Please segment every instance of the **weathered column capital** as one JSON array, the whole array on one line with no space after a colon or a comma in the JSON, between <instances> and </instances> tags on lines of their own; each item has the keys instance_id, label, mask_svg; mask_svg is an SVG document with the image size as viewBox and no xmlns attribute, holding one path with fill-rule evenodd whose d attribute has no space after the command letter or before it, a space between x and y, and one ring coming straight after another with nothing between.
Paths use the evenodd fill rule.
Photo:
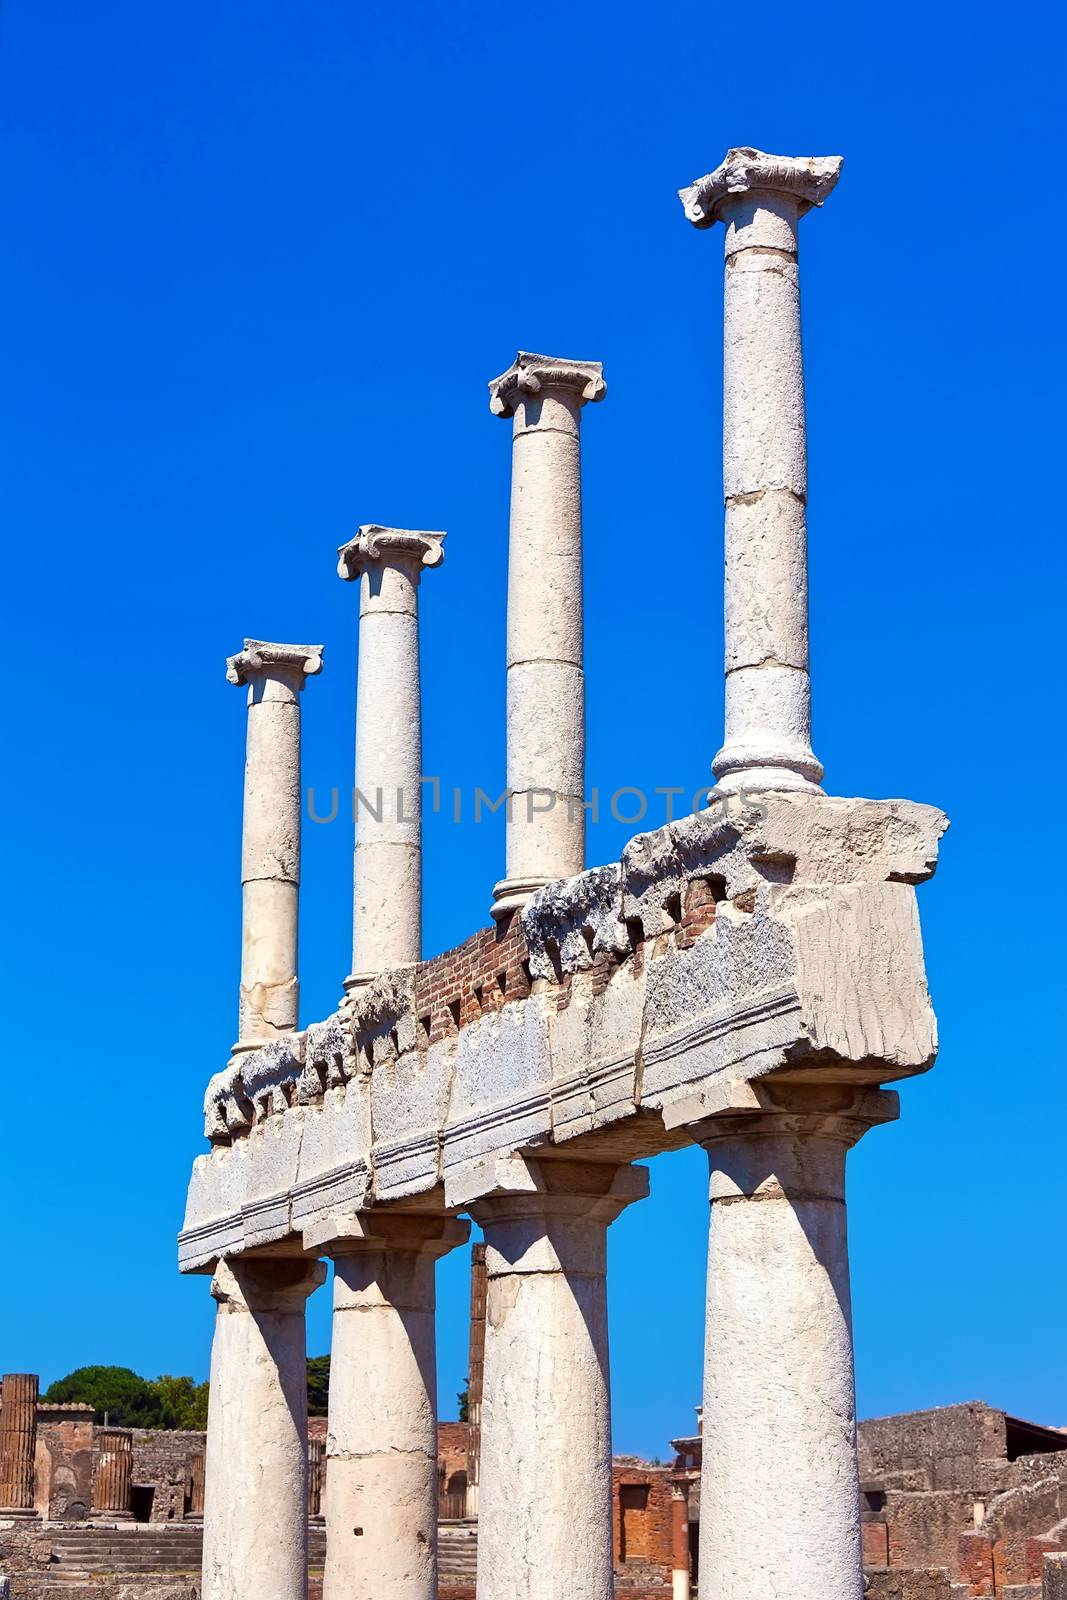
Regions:
<instances>
[{"instance_id":1,"label":"weathered column capital","mask_svg":"<svg viewBox=\"0 0 1067 1600\"><path fill-rule=\"evenodd\" d=\"M292 677L294 687L302 689L304 677L317 674L322 671L324 645L314 645L274 643L245 638L243 651L227 658L227 680L232 684L240 686L250 684L257 678L275 673Z\"/></svg>"},{"instance_id":2,"label":"weathered column capital","mask_svg":"<svg viewBox=\"0 0 1067 1600\"><path fill-rule=\"evenodd\" d=\"M303 1244L307 1251L321 1251L333 1258L346 1255L400 1252L438 1258L467 1242L470 1226L467 1220L438 1213L414 1212L382 1212L368 1211L327 1219L304 1231Z\"/></svg>"},{"instance_id":3,"label":"weathered column capital","mask_svg":"<svg viewBox=\"0 0 1067 1600\"><path fill-rule=\"evenodd\" d=\"M377 562L397 558L409 558L419 567L436 567L444 560L443 541L447 535L440 531L410 530L367 524L360 527L355 537L338 549L338 576L347 581L354 581Z\"/></svg>"},{"instance_id":4,"label":"weathered column capital","mask_svg":"<svg viewBox=\"0 0 1067 1600\"><path fill-rule=\"evenodd\" d=\"M696 228L710 228L720 218L723 205L733 198L754 193L777 194L794 201L799 216L822 204L837 183L843 163L843 157L791 157L768 154L750 147L737 147L729 150L725 159L715 170L678 191L687 217Z\"/></svg>"},{"instance_id":5,"label":"weathered column capital","mask_svg":"<svg viewBox=\"0 0 1067 1600\"><path fill-rule=\"evenodd\" d=\"M522 397L537 395L546 389L569 391L577 405L603 400L607 388L601 363L557 358L520 351L511 367L489 384L490 408L493 414L505 418L514 415L517 401Z\"/></svg>"},{"instance_id":6,"label":"weathered column capital","mask_svg":"<svg viewBox=\"0 0 1067 1600\"><path fill-rule=\"evenodd\" d=\"M306 1299L326 1280L326 1263L302 1259L301 1257L272 1257L219 1260L211 1284L211 1294L218 1304L220 1314L256 1312L303 1316Z\"/></svg>"}]
</instances>

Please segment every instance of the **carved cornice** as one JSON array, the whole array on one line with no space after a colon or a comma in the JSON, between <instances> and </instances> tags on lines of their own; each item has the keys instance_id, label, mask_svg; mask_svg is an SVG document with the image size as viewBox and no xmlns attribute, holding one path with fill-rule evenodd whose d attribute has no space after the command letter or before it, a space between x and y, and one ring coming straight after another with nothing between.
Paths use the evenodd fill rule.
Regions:
<instances>
[{"instance_id":1,"label":"carved cornice","mask_svg":"<svg viewBox=\"0 0 1067 1600\"><path fill-rule=\"evenodd\" d=\"M545 389L564 389L572 392L580 404L602 400L607 389L601 363L568 360L520 351L511 367L489 384L491 412L504 418L513 415L517 397L524 395L534 395Z\"/></svg>"},{"instance_id":2,"label":"carved cornice","mask_svg":"<svg viewBox=\"0 0 1067 1600\"><path fill-rule=\"evenodd\" d=\"M230 683L240 685L248 683L255 677L275 667L296 668L306 677L322 671L324 646L272 643L245 638L244 648L241 652L227 659L227 678Z\"/></svg>"},{"instance_id":3,"label":"carved cornice","mask_svg":"<svg viewBox=\"0 0 1067 1600\"><path fill-rule=\"evenodd\" d=\"M697 228L708 228L718 220L718 209L729 196L753 192L769 192L789 195L797 201L800 216L814 206L821 206L838 181L843 161L841 157L789 157L773 155L748 147L730 149L723 163L712 172L679 191L686 216Z\"/></svg>"},{"instance_id":4,"label":"carved cornice","mask_svg":"<svg viewBox=\"0 0 1067 1600\"><path fill-rule=\"evenodd\" d=\"M360 527L356 536L338 549L338 575L347 581L355 580L373 564L393 556L409 557L425 567L439 566L444 558L443 542L446 533L420 530L407 530L368 524Z\"/></svg>"}]
</instances>

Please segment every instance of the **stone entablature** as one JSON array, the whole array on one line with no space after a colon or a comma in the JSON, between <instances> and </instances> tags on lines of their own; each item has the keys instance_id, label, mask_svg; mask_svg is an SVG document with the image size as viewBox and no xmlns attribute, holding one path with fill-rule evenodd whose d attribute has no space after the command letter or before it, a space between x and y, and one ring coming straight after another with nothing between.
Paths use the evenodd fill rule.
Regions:
<instances>
[{"instance_id":1,"label":"stone entablature","mask_svg":"<svg viewBox=\"0 0 1067 1600\"><path fill-rule=\"evenodd\" d=\"M180 1251L185 1270L205 1269L222 1255L292 1240L327 1214L425 1195L444 1184L445 1199L466 1191L471 1168L516 1152L555 1146L600 1159L644 1158L686 1140L685 1125L725 1110L758 1077L877 1084L925 1070L936 1052L936 1029L926 987L913 885L931 876L945 816L929 806L783 793L734 800L632 840L619 862L544 888L521 916L521 927L499 941L490 930L414 972L384 973L354 996L351 1010L237 1058L207 1088L204 1129L217 1147L196 1164Z\"/></svg>"}]
</instances>

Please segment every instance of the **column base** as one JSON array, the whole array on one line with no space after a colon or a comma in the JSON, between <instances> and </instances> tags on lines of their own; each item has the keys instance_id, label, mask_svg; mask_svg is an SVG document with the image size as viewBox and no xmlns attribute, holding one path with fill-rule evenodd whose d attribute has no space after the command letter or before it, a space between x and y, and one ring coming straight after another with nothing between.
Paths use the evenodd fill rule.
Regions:
<instances>
[{"instance_id":1,"label":"column base","mask_svg":"<svg viewBox=\"0 0 1067 1600\"><path fill-rule=\"evenodd\" d=\"M40 1512L35 1508L8 1508L0 1507L0 1520L28 1521L35 1520L40 1520Z\"/></svg>"},{"instance_id":2,"label":"column base","mask_svg":"<svg viewBox=\"0 0 1067 1600\"><path fill-rule=\"evenodd\" d=\"M500 880L494 887L494 899L489 912L495 921L502 921L509 917L516 911L527 905L534 894L552 880L540 877L536 879L520 878Z\"/></svg>"}]
</instances>

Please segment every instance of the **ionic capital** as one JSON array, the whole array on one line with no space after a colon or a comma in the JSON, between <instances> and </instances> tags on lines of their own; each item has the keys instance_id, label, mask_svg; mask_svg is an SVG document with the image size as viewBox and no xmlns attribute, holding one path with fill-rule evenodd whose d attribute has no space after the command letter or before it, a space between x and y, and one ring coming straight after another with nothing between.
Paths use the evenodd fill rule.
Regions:
<instances>
[{"instance_id":1,"label":"ionic capital","mask_svg":"<svg viewBox=\"0 0 1067 1600\"><path fill-rule=\"evenodd\" d=\"M511 417L520 396L535 395L546 389L569 391L579 405L602 400L607 391L601 363L569 360L520 351L511 367L489 384L490 408L494 416Z\"/></svg>"},{"instance_id":2,"label":"ionic capital","mask_svg":"<svg viewBox=\"0 0 1067 1600\"><path fill-rule=\"evenodd\" d=\"M274 643L245 638L243 651L227 659L227 679L232 684L245 685L274 668L289 669L299 674L297 686L302 686L302 678L322 671L324 646Z\"/></svg>"},{"instance_id":3,"label":"ionic capital","mask_svg":"<svg viewBox=\"0 0 1067 1600\"><path fill-rule=\"evenodd\" d=\"M372 566L391 557L409 558L420 566L433 567L440 565L444 558L443 541L447 535L443 532L399 529L369 524L360 527L356 536L338 549L338 576L347 581L356 580Z\"/></svg>"},{"instance_id":4,"label":"ionic capital","mask_svg":"<svg viewBox=\"0 0 1067 1600\"><path fill-rule=\"evenodd\" d=\"M780 194L796 200L798 217L815 206L821 206L838 181L843 161L841 157L791 157L768 154L750 147L729 149L725 160L713 171L678 192L688 220L697 228L710 228L719 218L721 205L731 197L754 193Z\"/></svg>"}]
</instances>

